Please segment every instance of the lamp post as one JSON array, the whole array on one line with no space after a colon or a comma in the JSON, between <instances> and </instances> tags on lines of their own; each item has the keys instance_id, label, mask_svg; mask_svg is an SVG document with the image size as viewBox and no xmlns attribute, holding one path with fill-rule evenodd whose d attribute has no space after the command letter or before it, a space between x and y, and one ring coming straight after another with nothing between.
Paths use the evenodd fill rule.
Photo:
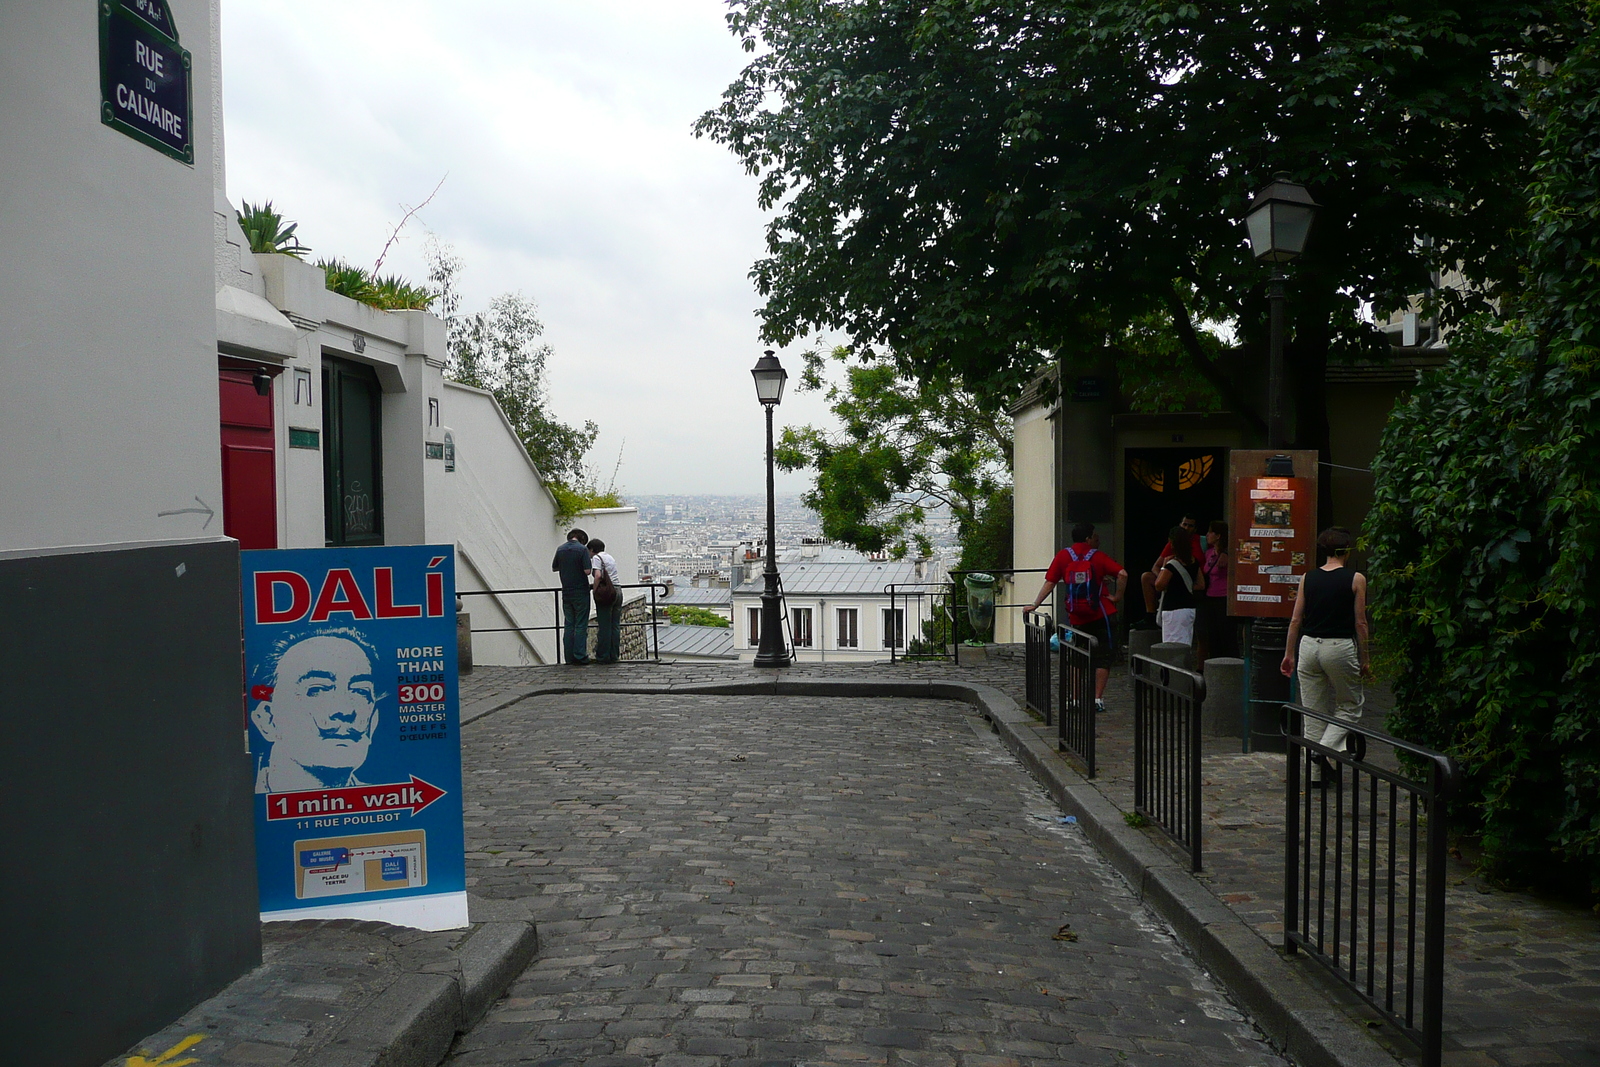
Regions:
<instances>
[{"instance_id":1,"label":"lamp post","mask_svg":"<svg viewBox=\"0 0 1600 1067\"><path fill-rule=\"evenodd\" d=\"M1302 254L1318 206L1304 187L1277 177L1251 201L1245 219L1249 241L1255 258L1272 266L1268 292L1270 305L1268 396L1268 448L1274 450L1285 449L1288 445L1284 413L1285 284L1287 276L1283 267ZM1278 709L1292 697L1289 682L1277 669L1287 643L1288 620L1278 617L1257 617L1249 620L1249 683L1247 727L1253 748L1282 752L1287 745L1278 736ZM1292 462L1286 454L1269 459L1267 474L1293 476Z\"/></svg>"},{"instance_id":2,"label":"lamp post","mask_svg":"<svg viewBox=\"0 0 1600 1067\"><path fill-rule=\"evenodd\" d=\"M755 667L784 668L790 666L790 657L782 635L782 615L776 554L773 424L774 408L780 403L787 375L772 350L767 350L752 370L758 399L765 409L766 433L767 538L758 650L754 662Z\"/></svg>"},{"instance_id":3,"label":"lamp post","mask_svg":"<svg viewBox=\"0 0 1600 1067\"><path fill-rule=\"evenodd\" d=\"M1318 206L1303 186L1276 177L1250 204L1245 218L1249 242L1256 259L1273 265L1269 285L1270 316L1269 365L1268 448L1281 449L1287 446L1283 408L1283 363L1285 340L1285 274L1283 265L1296 259L1303 251Z\"/></svg>"}]
</instances>

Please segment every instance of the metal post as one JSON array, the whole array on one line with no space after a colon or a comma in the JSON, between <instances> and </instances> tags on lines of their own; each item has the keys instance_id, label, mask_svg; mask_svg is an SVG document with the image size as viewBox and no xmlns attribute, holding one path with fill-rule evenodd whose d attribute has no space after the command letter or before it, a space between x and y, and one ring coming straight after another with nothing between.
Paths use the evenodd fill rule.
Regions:
<instances>
[{"instance_id":1,"label":"metal post","mask_svg":"<svg viewBox=\"0 0 1600 1067\"><path fill-rule=\"evenodd\" d=\"M1424 907L1424 937L1422 1009L1423 1067L1439 1067L1442 1059L1442 1015L1444 964L1445 906L1445 879L1448 845L1445 808L1445 778L1440 766L1436 763L1430 770L1430 794L1427 813L1427 895Z\"/></svg>"},{"instance_id":2,"label":"metal post","mask_svg":"<svg viewBox=\"0 0 1600 1067\"><path fill-rule=\"evenodd\" d=\"M1285 273L1279 264L1274 263L1268 289L1270 310L1269 361L1268 448L1279 449L1287 446L1283 408L1285 327Z\"/></svg>"},{"instance_id":3,"label":"metal post","mask_svg":"<svg viewBox=\"0 0 1600 1067\"><path fill-rule=\"evenodd\" d=\"M767 545L761 611L761 629L758 651L753 664L757 667L784 668L790 667L790 657L782 635L781 599L778 589L779 577L775 556L775 500L773 422L773 405L767 403L765 407L766 426Z\"/></svg>"},{"instance_id":4,"label":"metal post","mask_svg":"<svg viewBox=\"0 0 1600 1067\"><path fill-rule=\"evenodd\" d=\"M1299 901L1300 834L1301 766L1304 758L1302 749L1291 742L1288 746L1285 805L1284 934L1284 951L1291 956L1297 951L1294 936L1300 928ZM1291 736L1299 737L1303 733L1297 713L1285 709L1284 715L1285 725Z\"/></svg>"}]
</instances>

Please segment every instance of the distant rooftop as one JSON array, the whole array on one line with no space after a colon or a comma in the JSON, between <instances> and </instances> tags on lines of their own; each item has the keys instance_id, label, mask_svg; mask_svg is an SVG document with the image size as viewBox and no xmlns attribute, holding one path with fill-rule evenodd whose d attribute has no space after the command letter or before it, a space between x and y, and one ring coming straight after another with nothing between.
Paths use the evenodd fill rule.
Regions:
<instances>
[{"instance_id":1,"label":"distant rooftop","mask_svg":"<svg viewBox=\"0 0 1600 1067\"><path fill-rule=\"evenodd\" d=\"M882 594L888 584L903 586L919 584L935 585L939 577L937 564L930 562L924 566L922 577L917 576L918 564L913 560L872 560L853 550L826 545L820 558L800 559L798 551L786 553L780 558L778 567L785 593L798 596L811 595ZM764 587L760 568L753 568L753 573L733 591L742 594L760 593Z\"/></svg>"},{"instance_id":2,"label":"distant rooftop","mask_svg":"<svg viewBox=\"0 0 1600 1067\"><path fill-rule=\"evenodd\" d=\"M678 655L737 659L733 644L734 640L732 628L678 624L662 624L658 627L659 651L663 657Z\"/></svg>"}]
</instances>

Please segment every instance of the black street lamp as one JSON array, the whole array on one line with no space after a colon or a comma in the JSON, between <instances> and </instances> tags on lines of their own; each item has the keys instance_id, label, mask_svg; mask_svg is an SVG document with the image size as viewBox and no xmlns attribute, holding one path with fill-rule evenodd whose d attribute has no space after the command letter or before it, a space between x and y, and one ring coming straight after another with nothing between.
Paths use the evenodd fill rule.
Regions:
<instances>
[{"instance_id":1,"label":"black street lamp","mask_svg":"<svg viewBox=\"0 0 1600 1067\"><path fill-rule=\"evenodd\" d=\"M773 425L774 409L780 402L788 375L772 350L767 350L752 371L758 399L765 409L766 433L767 539L758 649L754 662L756 667L785 668L790 665L790 655L783 639L781 598L776 557Z\"/></svg>"},{"instance_id":2,"label":"black street lamp","mask_svg":"<svg viewBox=\"0 0 1600 1067\"><path fill-rule=\"evenodd\" d=\"M1272 264L1269 292L1270 308L1268 448L1279 449L1287 446L1283 408L1283 363L1285 340L1285 274L1283 265L1296 259L1303 251L1318 206L1303 186L1278 178L1257 194L1248 208L1245 220L1250 244L1255 258Z\"/></svg>"}]
</instances>

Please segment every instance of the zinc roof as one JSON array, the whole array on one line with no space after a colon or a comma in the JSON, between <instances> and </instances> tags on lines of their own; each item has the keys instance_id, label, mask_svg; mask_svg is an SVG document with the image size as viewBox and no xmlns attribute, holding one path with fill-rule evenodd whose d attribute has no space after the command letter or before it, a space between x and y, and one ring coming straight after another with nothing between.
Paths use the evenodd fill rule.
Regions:
<instances>
[{"instance_id":1,"label":"zinc roof","mask_svg":"<svg viewBox=\"0 0 1600 1067\"><path fill-rule=\"evenodd\" d=\"M731 627L719 627L664 623L658 626L659 652L664 657L677 655L710 657L737 658L733 648L733 631Z\"/></svg>"}]
</instances>

